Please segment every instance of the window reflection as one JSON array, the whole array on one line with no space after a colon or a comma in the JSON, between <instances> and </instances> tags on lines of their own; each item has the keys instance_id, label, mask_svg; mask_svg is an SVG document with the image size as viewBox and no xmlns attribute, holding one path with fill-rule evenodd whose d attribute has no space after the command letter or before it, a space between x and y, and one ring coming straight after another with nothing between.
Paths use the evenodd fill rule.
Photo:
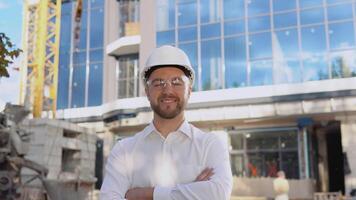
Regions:
<instances>
[{"instance_id":1,"label":"window reflection","mask_svg":"<svg viewBox=\"0 0 356 200\"><path fill-rule=\"evenodd\" d=\"M303 60L303 81L310 81L327 79L329 78L328 67L327 63L326 56L321 56L313 55Z\"/></svg>"},{"instance_id":2,"label":"window reflection","mask_svg":"<svg viewBox=\"0 0 356 200\"><path fill-rule=\"evenodd\" d=\"M326 43L325 30L324 26L315 26L311 27L308 27L302 28L301 35L302 33L302 49L304 53L308 53L308 52L312 53L316 53L323 52L326 50Z\"/></svg>"},{"instance_id":3,"label":"window reflection","mask_svg":"<svg viewBox=\"0 0 356 200\"><path fill-rule=\"evenodd\" d=\"M355 77L356 75L356 52L353 50L349 51L344 51L331 54L331 58L332 78L340 78Z\"/></svg>"},{"instance_id":4,"label":"window reflection","mask_svg":"<svg viewBox=\"0 0 356 200\"><path fill-rule=\"evenodd\" d=\"M68 99L69 81L69 67L59 67L58 72L58 88L57 93L57 109L63 109L68 108Z\"/></svg>"},{"instance_id":5,"label":"window reflection","mask_svg":"<svg viewBox=\"0 0 356 200\"><path fill-rule=\"evenodd\" d=\"M80 65L73 68L73 74L72 91L72 104L71 106L72 108L83 107L85 102L85 82L86 70L86 66L84 65Z\"/></svg>"},{"instance_id":6,"label":"window reflection","mask_svg":"<svg viewBox=\"0 0 356 200\"><path fill-rule=\"evenodd\" d=\"M249 0L248 3L248 15L249 17L258 15L263 14L268 14L270 11L269 0Z\"/></svg>"},{"instance_id":7,"label":"window reflection","mask_svg":"<svg viewBox=\"0 0 356 200\"><path fill-rule=\"evenodd\" d=\"M355 46L355 42L354 35L354 33L355 35L353 22L346 22L342 23L338 23L330 24L329 25L330 49L338 49L351 47Z\"/></svg>"},{"instance_id":8,"label":"window reflection","mask_svg":"<svg viewBox=\"0 0 356 200\"><path fill-rule=\"evenodd\" d=\"M274 26L277 30L277 28L282 28L292 26L296 26L297 24L297 17L296 12L287 12L289 13L275 14L274 17Z\"/></svg>"},{"instance_id":9,"label":"window reflection","mask_svg":"<svg viewBox=\"0 0 356 200\"><path fill-rule=\"evenodd\" d=\"M88 106L97 106L102 104L102 100L103 82L103 67L102 63L98 63L94 64L91 64L89 67L89 72L88 99Z\"/></svg>"},{"instance_id":10,"label":"window reflection","mask_svg":"<svg viewBox=\"0 0 356 200\"><path fill-rule=\"evenodd\" d=\"M224 7L224 19L233 19L240 18L244 17L245 13L244 4L244 0L225 0L223 1Z\"/></svg>"},{"instance_id":11,"label":"window reflection","mask_svg":"<svg viewBox=\"0 0 356 200\"><path fill-rule=\"evenodd\" d=\"M279 11L295 9L296 7L296 1L294 0L273 0L273 10L275 11Z\"/></svg>"},{"instance_id":12,"label":"window reflection","mask_svg":"<svg viewBox=\"0 0 356 200\"><path fill-rule=\"evenodd\" d=\"M103 45L103 31L104 25L103 20L104 22L103 8L99 8L101 9L95 9L91 11L91 15L90 20L91 20L90 29L90 38L90 48L95 48L102 47Z\"/></svg>"},{"instance_id":13,"label":"window reflection","mask_svg":"<svg viewBox=\"0 0 356 200\"><path fill-rule=\"evenodd\" d=\"M138 80L139 82L138 73L138 54L134 54L130 55L120 56L118 59L118 66L117 70L118 76L118 97L119 99L124 98L136 97L138 94Z\"/></svg>"},{"instance_id":14,"label":"window reflection","mask_svg":"<svg viewBox=\"0 0 356 200\"><path fill-rule=\"evenodd\" d=\"M323 8L311 8L313 9L303 10L302 10L300 14L301 22L302 25L309 24L318 23L322 23L324 20L324 13Z\"/></svg>"},{"instance_id":15,"label":"window reflection","mask_svg":"<svg viewBox=\"0 0 356 200\"><path fill-rule=\"evenodd\" d=\"M243 36L239 37L237 37L225 39L225 46L224 44L225 50L225 87L228 88L233 88L247 86L247 71L246 58L245 37Z\"/></svg>"},{"instance_id":16,"label":"window reflection","mask_svg":"<svg viewBox=\"0 0 356 200\"><path fill-rule=\"evenodd\" d=\"M353 16L352 11L352 4L350 3L348 4L344 4L332 6L328 6L327 10L328 12L328 20L332 21L333 20L351 19L352 19Z\"/></svg>"},{"instance_id":17,"label":"window reflection","mask_svg":"<svg viewBox=\"0 0 356 200\"><path fill-rule=\"evenodd\" d=\"M221 13L220 12L220 4L221 6L220 0L200 0L200 5L201 23L203 23L216 22L220 20Z\"/></svg>"},{"instance_id":18,"label":"window reflection","mask_svg":"<svg viewBox=\"0 0 356 200\"><path fill-rule=\"evenodd\" d=\"M197 43L195 42L191 43L189 43L179 44L179 48L186 52L190 60L195 72L195 82L193 86L193 91L197 91L198 89L199 84L198 81L200 80L199 75L198 65L197 62Z\"/></svg>"},{"instance_id":19,"label":"window reflection","mask_svg":"<svg viewBox=\"0 0 356 200\"><path fill-rule=\"evenodd\" d=\"M178 5L178 26L192 25L197 23L197 9L196 0L188 0L190 1L179 2Z\"/></svg>"},{"instance_id":20,"label":"window reflection","mask_svg":"<svg viewBox=\"0 0 356 200\"><path fill-rule=\"evenodd\" d=\"M250 32L266 30L269 30L270 28L270 16L261 16L263 17L250 18L248 22L248 28Z\"/></svg>"},{"instance_id":21,"label":"window reflection","mask_svg":"<svg viewBox=\"0 0 356 200\"><path fill-rule=\"evenodd\" d=\"M197 40L197 28L195 25L194 27L182 28L178 29L178 40L179 42L188 41Z\"/></svg>"},{"instance_id":22,"label":"window reflection","mask_svg":"<svg viewBox=\"0 0 356 200\"><path fill-rule=\"evenodd\" d=\"M175 27L175 0L157 0L157 13L156 17L157 27L157 31L161 31L165 30L172 29Z\"/></svg>"},{"instance_id":23,"label":"window reflection","mask_svg":"<svg viewBox=\"0 0 356 200\"><path fill-rule=\"evenodd\" d=\"M263 33L253 34L249 36L250 42L249 41L250 51L250 58L253 59L264 58L273 56L272 55L272 51L271 34L270 32L267 32Z\"/></svg>"},{"instance_id":24,"label":"window reflection","mask_svg":"<svg viewBox=\"0 0 356 200\"><path fill-rule=\"evenodd\" d=\"M272 62L269 60L260 60L262 61L257 61L251 62L250 84L250 85L254 86L265 85L271 85L272 83L273 72L272 71Z\"/></svg>"},{"instance_id":25,"label":"window reflection","mask_svg":"<svg viewBox=\"0 0 356 200\"><path fill-rule=\"evenodd\" d=\"M205 90L218 89L222 88L221 83L218 81L221 80L221 58L220 43L220 39L216 40L202 41L201 45L202 67L202 89Z\"/></svg>"},{"instance_id":26,"label":"window reflection","mask_svg":"<svg viewBox=\"0 0 356 200\"><path fill-rule=\"evenodd\" d=\"M245 25L243 20L237 20L235 21L229 21L224 23L224 34L227 35L232 35L242 33L246 32L245 31Z\"/></svg>"},{"instance_id":27,"label":"window reflection","mask_svg":"<svg viewBox=\"0 0 356 200\"><path fill-rule=\"evenodd\" d=\"M318 6L320 7L323 6L323 0L299 0L299 4L301 8L315 7L319 7Z\"/></svg>"},{"instance_id":28,"label":"window reflection","mask_svg":"<svg viewBox=\"0 0 356 200\"><path fill-rule=\"evenodd\" d=\"M215 37L219 37L220 35L220 23L213 23L215 24L202 25L201 28L201 38L203 39Z\"/></svg>"},{"instance_id":29,"label":"window reflection","mask_svg":"<svg viewBox=\"0 0 356 200\"><path fill-rule=\"evenodd\" d=\"M171 31L162 31L155 33L157 34L156 38L157 36L157 46L160 46L166 44L173 44L175 41L175 34L174 30L169 30Z\"/></svg>"},{"instance_id":30,"label":"window reflection","mask_svg":"<svg viewBox=\"0 0 356 200\"><path fill-rule=\"evenodd\" d=\"M277 171L281 170L285 171L287 178L299 178L298 145L298 134L297 130L291 129L289 130L276 130L272 131L266 130L260 132L256 132L234 133L230 134L231 148L232 146L231 156L232 173L237 176L260 177L276 177Z\"/></svg>"}]
</instances>

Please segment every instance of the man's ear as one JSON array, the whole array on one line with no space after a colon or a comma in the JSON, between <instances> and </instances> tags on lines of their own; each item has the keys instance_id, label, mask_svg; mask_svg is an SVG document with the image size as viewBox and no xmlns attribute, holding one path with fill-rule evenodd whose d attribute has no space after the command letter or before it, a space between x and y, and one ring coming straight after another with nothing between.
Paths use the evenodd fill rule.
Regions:
<instances>
[{"instance_id":1,"label":"man's ear","mask_svg":"<svg viewBox=\"0 0 356 200\"><path fill-rule=\"evenodd\" d=\"M145 86L145 92L146 96L148 99L149 101L149 90L146 84Z\"/></svg>"}]
</instances>

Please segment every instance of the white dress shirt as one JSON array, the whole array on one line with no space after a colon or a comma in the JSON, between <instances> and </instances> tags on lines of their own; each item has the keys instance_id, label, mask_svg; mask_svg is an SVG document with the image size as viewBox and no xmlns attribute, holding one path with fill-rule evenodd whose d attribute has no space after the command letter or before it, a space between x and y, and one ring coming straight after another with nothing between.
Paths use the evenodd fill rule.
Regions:
<instances>
[{"instance_id":1,"label":"white dress shirt","mask_svg":"<svg viewBox=\"0 0 356 200\"><path fill-rule=\"evenodd\" d=\"M127 190L136 187L154 187L153 200L188 200L192 199L203 200L222 200L230 198L232 187L232 177L227 144L219 137L215 134L211 133L205 133L187 122L185 120L177 131L169 133L167 138L162 137L151 122L144 130L129 138L117 142L112 150L107 162L105 176L101 190L101 200L113 200L124 199ZM208 181L193 182L197 176L207 167L213 168L214 174Z\"/></svg>"}]
</instances>

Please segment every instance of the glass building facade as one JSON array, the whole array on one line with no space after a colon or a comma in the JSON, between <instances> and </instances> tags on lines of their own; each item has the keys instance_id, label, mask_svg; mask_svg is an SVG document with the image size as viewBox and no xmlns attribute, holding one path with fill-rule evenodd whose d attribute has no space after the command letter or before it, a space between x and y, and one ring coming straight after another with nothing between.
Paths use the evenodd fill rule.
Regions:
<instances>
[{"instance_id":1,"label":"glass building facade","mask_svg":"<svg viewBox=\"0 0 356 200\"><path fill-rule=\"evenodd\" d=\"M291 83L350 77L356 76L355 28L356 10L355 2L350 0L215 0L157 0L157 31L156 36L157 46L168 44L178 46L187 52L197 73L197 80L194 90L196 91Z\"/></svg>"},{"instance_id":2,"label":"glass building facade","mask_svg":"<svg viewBox=\"0 0 356 200\"><path fill-rule=\"evenodd\" d=\"M104 52L103 48L104 38L104 0L83 0L83 7L80 21L75 20L76 1L66 1L62 3L61 23L60 48L59 69L57 103L57 109L61 109L102 105L103 81L103 60Z\"/></svg>"},{"instance_id":3,"label":"glass building facade","mask_svg":"<svg viewBox=\"0 0 356 200\"><path fill-rule=\"evenodd\" d=\"M289 84L330 79L356 77L356 50L355 46L356 2L351 0L181 0L157 0L156 28L156 46L171 45L177 46L185 50L191 60L196 73L195 91L201 91L243 87L283 84ZM282 128L276 127L272 129L267 128L256 130L228 131L231 145L231 161L233 174L238 176L259 177L275 177L278 170L284 170L289 178L301 178L310 176L304 174L300 162L304 158L300 157L302 150L300 139L301 133L298 127Z\"/></svg>"}]
</instances>

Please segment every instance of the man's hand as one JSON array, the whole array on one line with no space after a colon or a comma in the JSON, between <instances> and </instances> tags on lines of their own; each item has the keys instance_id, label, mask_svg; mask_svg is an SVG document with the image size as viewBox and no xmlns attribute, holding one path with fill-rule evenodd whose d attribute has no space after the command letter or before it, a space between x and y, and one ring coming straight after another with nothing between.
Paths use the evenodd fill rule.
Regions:
<instances>
[{"instance_id":1,"label":"man's hand","mask_svg":"<svg viewBox=\"0 0 356 200\"><path fill-rule=\"evenodd\" d=\"M196 177L195 182L204 181L210 180L211 176L213 176L214 175L213 168L208 168L210 167L206 168Z\"/></svg>"},{"instance_id":2,"label":"man's hand","mask_svg":"<svg viewBox=\"0 0 356 200\"><path fill-rule=\"evenodd\" d=\"M128 200L153 200L153 194L154 188L144 187L146 188L134 188L130 189L126 192L125 197Z\"/></svg>"}]
</instances>

